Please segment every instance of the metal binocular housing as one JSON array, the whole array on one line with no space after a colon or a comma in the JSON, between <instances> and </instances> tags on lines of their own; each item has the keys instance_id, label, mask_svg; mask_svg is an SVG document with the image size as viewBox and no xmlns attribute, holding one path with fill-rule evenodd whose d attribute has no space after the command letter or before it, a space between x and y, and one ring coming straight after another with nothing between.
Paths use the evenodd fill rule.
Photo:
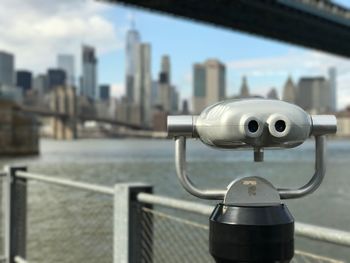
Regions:
<instances>
[{"instance_id":1,"label":"metal binocular housing","mask_svg":"<svg viewBox=\"0 0 350 263\"><path fill-rule=\"evenodd\" d=\"M210 220L210 252L217 262L290 262L294 254L294 219L280 199L299 198L315 191L320 186L326 171L326 160L325 135L336 133L336 118L332 115L310 115L298 106L283 101L260 99L249 99L245 100L230 100L219 102L204 109L200 115L178 116L168 116L168 136L175 138L175 162L177 175L183 187L191 194L200 198L221 200L214 210ZM186 138L198 138L205 144L214 148L231 149L252 149L254 153L254 161L259 162L263 161L264 149L292 148L300 145L312 135L315 139L315 172L307 184L295 189L277 188L264 178L253 176L234 179L226 189L200 189L189 179L186 168Z\"/></svg>"}]
</instances>

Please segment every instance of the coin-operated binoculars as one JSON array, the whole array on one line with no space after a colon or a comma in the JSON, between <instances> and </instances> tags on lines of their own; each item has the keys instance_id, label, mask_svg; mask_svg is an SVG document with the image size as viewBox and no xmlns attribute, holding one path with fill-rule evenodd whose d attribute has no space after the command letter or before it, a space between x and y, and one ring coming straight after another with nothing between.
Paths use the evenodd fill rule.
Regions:
<instances>
[{"instance_id":1,"label":"coin-operated binoculars","mask_svg":"<svg viewBox=\"0 0 350 263\"><path fill-rule=\"evenodd\" d=\"M331 115L310 115L296 105L276 100L250 99L248 100L230 100L220 102L208 107L198 116L168 116L168 135L175 138L176 149L175 158L177 175L183 187L191 194L200 198L222 200L216 206L210 218L209 245L210 253L218 263L243 262L285 263L290 262L294 255L294 220L286 205L282 203L281 199L299 198L312 193L320 186L326 171L325 135L336 133L336 118ZM186 138L199 138L204 144L217 148L232 149L249 148L254 150L254 161L259 162L263 161L264 149L269 148L294 148L302 143L311 136L315 136L315 173L306 185L296 189L277 188L264 178L253 176L238 178L232 181L226 189L200 189L190 180L186 171Z\"/></svg>"}]
</instances>

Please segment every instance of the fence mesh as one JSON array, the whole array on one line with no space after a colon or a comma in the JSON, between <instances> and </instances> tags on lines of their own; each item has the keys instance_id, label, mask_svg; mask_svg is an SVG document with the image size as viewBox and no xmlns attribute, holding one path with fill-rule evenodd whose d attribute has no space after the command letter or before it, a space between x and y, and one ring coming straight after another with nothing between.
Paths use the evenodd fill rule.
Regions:
<instances>
[{"instance_id":1,"label":"fence mesh","mask_svg":"<svg viewBox=\"0 0 350 263\"><path fill-rule=\"evenodd\" d=\"M54 185L43 182L27 181L27 189L18 188L19 200L23 200L22 204L18 201L17 211L24 211L27 202L27 258L28 262L46 263L90 262L113 262L113 200L112 196ZM208 251L208 227L205 223L207 219L198 215L179 214L172 210L152 209L138 202L137 209L141 219L141 254L143 263L182 263L186 262L201 263L214 263ZM338 260L297 250L292 263L345 263ZM1 210L0 217L0 251L3 252L3 218ZM27 191L27 199L19 197ZM0 188L4 179L0 177ZM0 202L4 196L0 194Z\"/></svg>"},{"instance_id":2,"label":"fence mesh","mask_svg":"<svg viewBox=\"0 0 350 263\"><path fill-rule=\"evenodd\" d=\"M151 233L153 228L153 236L149 235L142 235L142 255L148 255L143 257L142 262L147 263L159 263L163 262L172 263L196 262L201 263L214 263L214 261L211 257L208 250L208 226L200 223L167 213L142 207L141 212L143 215L142 223L146 233ZM345 262L338 260L297 250L296 251L292 263L345 263ZM153 241L153 260L149 257L152 253L150 251L151 247L150 245Z\"/></svg>"},{"instance_id":3,"label":"fence mesh","mask_svg":"<svg viewBox=\"0 0 350 263\"><path fill-rule=\"evenodd\" d=\"M1 263L1 259L4 255L4 207L5 209L4 203L3 192L4 176L0 176L0 203L1 207L0 212L0 261Z\"/></svg>"},{"instance_id":4,"label":"fence mesh","mask_svg":"<svg viewBox=\"0 0 350 263\"><path fill-rule=\"evenodd\" d=\"M46 263L47 262L53 263L89 262L93 263L97 262L108 263L112 262L113 254L113 197L102 194L53 185L41 182L28 181L27 232L27 258L28 262Z\"/></svg>"}]
</instances>

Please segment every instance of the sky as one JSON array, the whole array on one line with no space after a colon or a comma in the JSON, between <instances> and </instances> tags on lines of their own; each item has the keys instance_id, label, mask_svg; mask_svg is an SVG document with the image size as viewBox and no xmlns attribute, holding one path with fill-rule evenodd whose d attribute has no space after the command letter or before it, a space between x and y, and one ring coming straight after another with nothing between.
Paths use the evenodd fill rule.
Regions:
<instances>
[{"instance_id":1,"label":"sky","mask_svg":"<svg viewBox=\"0 0 350 263\"><path fill-rule=\"evenodd\" d=\"M283 85L289 75L296 83L301 76L327 76L327 69L332 66L336 67L338 72L338 109L350 104L350 60L309 49L302 48L242 33L148 12L133 8L88 0L2 0L0 11L0 49L16 54L16 68L32 70L35 74L45 72L48 67L55 67L57 54L74 54L76 58L76 71L81 72L80 58L81 47L83 43L97 47L99 83L111 84L114 96L124 95L125 65L125 36L133 20L141 36L142 41L152 44L152 74L154 79L158 78L161 56L167 54L171 57L172 81L177 87L182 98L190 98L192 93L192 63L203 62L209 58L217 58L226 65L227 75L227 95L239 93L242 75L247 76L251 93L265 95L274 86L281 96ZM337 2L350 6L350 0L337 0Z\"/></svg>"}]
</instances>

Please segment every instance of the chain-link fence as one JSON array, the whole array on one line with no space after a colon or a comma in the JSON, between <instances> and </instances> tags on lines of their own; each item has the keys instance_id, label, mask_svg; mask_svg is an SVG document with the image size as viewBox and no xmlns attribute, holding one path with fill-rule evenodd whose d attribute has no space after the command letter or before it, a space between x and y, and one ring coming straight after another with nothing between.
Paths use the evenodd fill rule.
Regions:
<instances>
[{"instance_id":1,"label":"chain-link fence","mask_svg":"<svg viewBox=\"0 0 350 263\"><path fill-rule=\"evenodd\" d=\"M94 262L108 263L112 262L113 258L113 198L108 195L80 190L49 184L44 182L28 181L27 234L27 260L30 262L44 263L49 262L53 263L58 262L62 263L81 262Z\"/></svg>"},{"instance_id":2,"label":"chain-link fence","mask_svg":"<svg viewBox=\"0 0 350 263\"><path fill-rule=\"evenodd\" d=\"M215 263L211 257L208 250L208 233L209 227L205 224L176 215L170 213L142 207L140 213L143 214L142 224L146 234L142 236L142 262L149 263L160 263L164 262L171 263L182 263L186 262L197 263ZM297 250L292 263L344 263L343 261L334 259ZM151 256L153 252L153 262ZM153 251L151 250L152 246L153 241Z\"/></svg>"},{"instance_id":3,"label":"chain-link fence","mask_svg":"<svg viewBox=\"0 0 350 263\"><path fill-rule=\"evenodd\" d=\"M11 246L16 245L16 251L9 256L19 259L15 262L48 262L52 263L61 262L127 262L160 263L164 262L175 263L191 262L205 263L214 262L208 251L208 215L211 211L211 207L190 202L151 194L152 187L142 184L117 184L114 188L93 185L62 179L22 172L18 172L5 179L12 178L11 189L11 203L10 207L11 223L10 232ZM313 262L326 263L340 263L345 262L313 253L296 250L295 257L293 263ZM0 185L4 179L0 178Z\"/></svg>"},{"instance_id":4,"label":"chain-link fence","mask_svg":"<svg viewBox=\"0 0 350 263\"><path fill-rule=\"evenodd\" d=\"M0 176L0 203L1 207L0 212L0 263L2 258L4 257L4 206L4 200L2 192L3 192L4 177L2 176Z\"/></svg>"}]
</instances>

